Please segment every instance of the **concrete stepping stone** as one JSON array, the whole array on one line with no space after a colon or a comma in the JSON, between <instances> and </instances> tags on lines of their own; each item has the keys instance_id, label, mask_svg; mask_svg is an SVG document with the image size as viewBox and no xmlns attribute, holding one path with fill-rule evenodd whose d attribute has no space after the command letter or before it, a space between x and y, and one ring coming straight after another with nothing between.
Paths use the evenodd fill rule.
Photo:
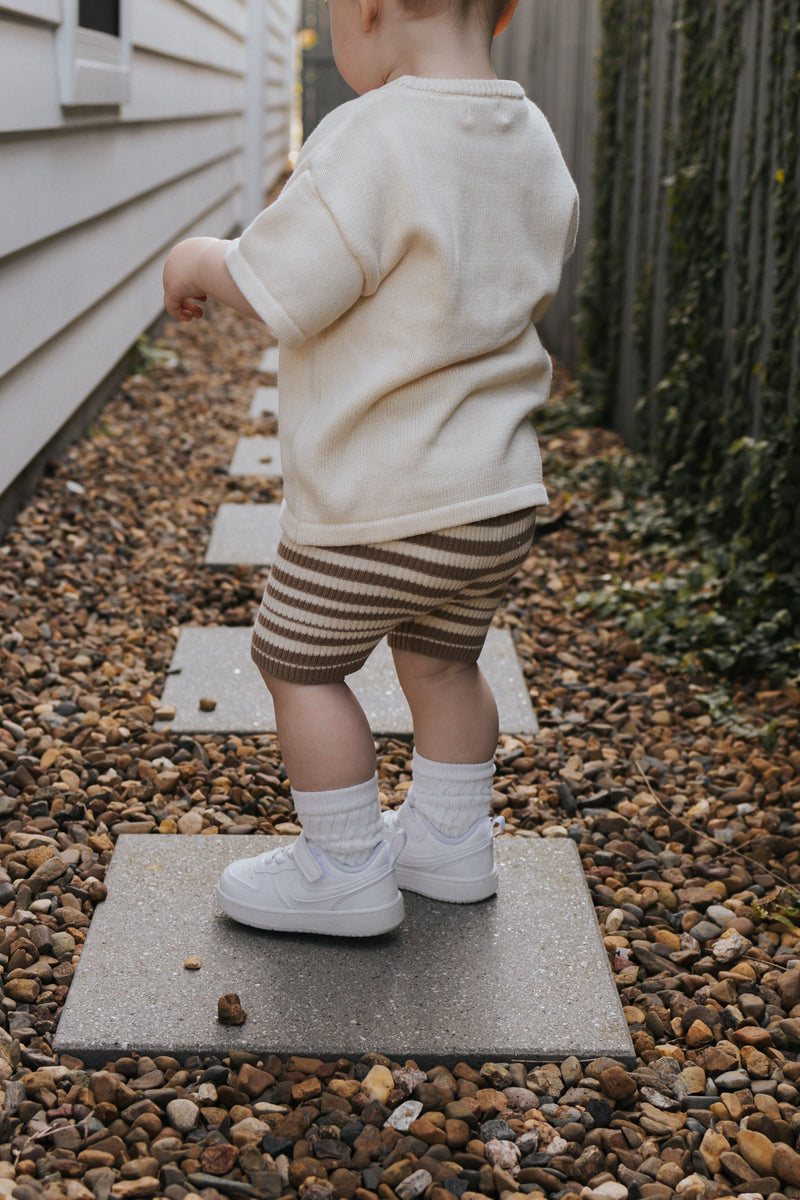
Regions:
<instances>
[{"instance_id":1,"label":"concrete stepping stone","mask_svg":"<svg viewBox=\"0 0 800 1200\"><path fill-rule=\"evenodd\" d=\"M269 565L276 552L280 536L279 516L280 504L263 504L253 505L228 503L221 505L216 515L207 552L204 561L208 566L227 565Z\"/></svg>"},{"instance_id":2,"label":"concrete stepping stone","mask_svg":"<svg viewBox=\"0 0 800 1200\"><path fill-rule=\"evenodd\" d=\"M279 350L279 346L271 346L265 350L259 365L259 369L261 373L277 375L278 370Z\"/></svg>"},{"instance_id":3,"label":"concrete stepping stone","mask_svg":"<svg viewBox=\"0 0 800 1200\"><path fill-rule=\"evenodd\" d=\"M272 700L250 656L251 629L247 627L187 627L181 630L164 689L160 711L174 709L174 716L158 722L158 728L190 733L232 733L275 732L275 721ZM479 663L496 695L502 733L532 735L538 727L515 648L508 630L491 629ZM364 708L374 734L411 734L412 728L410 712L396 679L390 653L385 641L379 644L363 668L349 677L349 683ZM200 700L217 702L212 711L200 711Z\"/></svg>"},{"instance_id":4,"label":"concrete stepping stone","mask_svg":"<svg viewBox=\"0 0 800 1200\"><path fill-rule=\"evenodd\" d=\"M501 883L498 896L475 905L451 905L406 893L406 919L397 931L376 939L338 939L257 931L237 924L217 910L214 882L229 861L289 843L290 838L266 837L123 835L118 840L107 877L108 897L94 915L53 1043L55 1053L76 1055L92 1068L124 1053L225 1055L232 1050L354 1059L374 1050L402 1062L410 1055L423 1066L462 1061L558 1061L573 1054L582 1060L608 1055L635 1066L634 1052L575 846L570 840L501 837L495 842ZM216 1020L218 997L238 993L248 1018L241 1027L222 1026ZM202 960L197 971L183 967L190 955Z\"/></svg>"},{"instance_id":5,"label":"concrete stepping stone","mask_svg":"<svg viewBox=\"0 0 800 1200\"><path fill-rule=\"evenodd\" d=\"M229 471L231 475L280 478L282 474L279 440L275 437L256 436L240 438L236 445Z\"/></svg>"},{"instance_id":6,"label":"concrete stepping stone","mask_svg":"<svg viewBox=\"0 0 800 1200\"><path fill-rule=\"evenodd\" d=\"M257 388L248 415L252 419L256 419L265 415L278 415L279 392L277 387L262 386Z\"/></svg>"}]
</instances>

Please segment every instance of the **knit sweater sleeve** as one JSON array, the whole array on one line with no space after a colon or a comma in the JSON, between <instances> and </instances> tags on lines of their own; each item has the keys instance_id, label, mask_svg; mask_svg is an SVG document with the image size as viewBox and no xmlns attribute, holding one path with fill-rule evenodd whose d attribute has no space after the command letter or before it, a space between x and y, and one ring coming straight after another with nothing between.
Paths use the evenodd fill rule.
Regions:
<instances>
[{"instance_id":1,"label":"knit sweater sleeve","mask_svg":"<svg viewBox=\"0 0 800 1200\"><path fill-rule=\"evenodd\" d=\"M268 326L280 343L295 348L330 325L353 305L364 291L365 277L362 265L345 240L336 219L319 194L311 170L305 170L292 179L275 202L263 211L232 245L226 256L227 266L239 289Z\"/></svg>"}]
</instances>

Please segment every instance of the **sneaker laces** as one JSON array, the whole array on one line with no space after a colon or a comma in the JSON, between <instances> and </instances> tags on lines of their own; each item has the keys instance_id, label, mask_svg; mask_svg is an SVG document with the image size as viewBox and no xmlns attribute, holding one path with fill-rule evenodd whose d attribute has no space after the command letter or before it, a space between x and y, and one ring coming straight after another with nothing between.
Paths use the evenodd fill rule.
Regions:
<instances>
[{"instance_id":1,"label":"sneaker laces","mask_svg":"<svg viewBox=\"0 0 800 1200\"><path fill-rule=\"evenodd\" d=\"M266 851L259 855L257 861L259 866L264 866L269 862L279 865L283 865L288 859L293 858L292 852L294 847L294 842L290 845Z\"/></svg>"}]
</instances>

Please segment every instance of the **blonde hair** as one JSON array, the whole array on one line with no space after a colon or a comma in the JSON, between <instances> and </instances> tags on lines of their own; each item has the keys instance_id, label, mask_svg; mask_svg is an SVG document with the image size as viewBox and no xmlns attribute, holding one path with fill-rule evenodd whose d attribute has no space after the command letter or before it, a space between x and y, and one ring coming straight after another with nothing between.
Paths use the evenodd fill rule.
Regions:
<instances>
[{"instance_id":1,"label":"blonde hair","mask_svg":"<svg viewBox=\"0 0 800 1200\"><path fill-rule=\"evenodd\" d=\"M464 21L468 19L474 14L484 20L488 27L493 31L503 13L508 5L509 0L400 0L402 7L409 12L422 17L443 11L449 7L455 8Z\"/></svg>"}]
</instances>

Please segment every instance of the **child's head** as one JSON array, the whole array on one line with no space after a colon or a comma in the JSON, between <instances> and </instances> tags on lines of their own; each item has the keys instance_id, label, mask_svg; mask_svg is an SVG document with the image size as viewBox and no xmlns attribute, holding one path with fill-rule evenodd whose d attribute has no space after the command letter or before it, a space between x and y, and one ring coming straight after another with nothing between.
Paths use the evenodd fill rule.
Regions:
<instances>
[{"instance_id":1,"label":"child's head","mask_svg":"<svg viewBox=\"0 0 800 1200\"><path fill-rule=\"evenodd\" d=\"M401 6L405 11L416 14L420 17L426 17L449 8L464 22L478 19L485 27L491 35L497 27L507 8L517 8L517 0L401 0Z\"/></svg>"},{"instance_id":2,"label":"child's head","mask_svg":"<svg viewBox=\"0 0 800 1200\"><path fill-rule=\"evenodd\" d=\"M498 23L507 24L519 0L325 0L330 10L334 57L340 73L359 94L377 87L399 74L436 74L437 56L445 65L445 73L460 73L459 58L467 70L482 57L484 67L489 65L488 51Z\"/></svg>"},{"instance_id":3,"label":"child's head","mask_svg":"<svg viewBox=\"0 0 800 1200\"><path fill-rule=\"evenodd\" d=\"M493 33L506 9L510 7L509 0L400 0L401 7L408 12L423 18L450 8L464 22L476 20L481 22L489 33Z\"/></svg>"}]
</instances>

